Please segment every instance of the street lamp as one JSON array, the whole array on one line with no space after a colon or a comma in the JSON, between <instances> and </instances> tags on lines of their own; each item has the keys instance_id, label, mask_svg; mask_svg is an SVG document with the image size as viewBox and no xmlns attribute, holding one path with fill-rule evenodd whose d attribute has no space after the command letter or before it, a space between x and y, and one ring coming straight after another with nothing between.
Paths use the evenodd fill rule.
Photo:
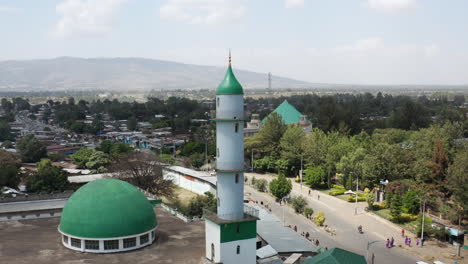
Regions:
<instances>
[{"instance_id":1,"label":"street lamp","mask_svg":"<svg viewBox=\"0 0 468 264\"><path fill-rule=\"evenodd\" d=\"M370 245L371 245L378 242L383 242L383 240L377 240L370 242L368 240L366 251L366 258L368 264L369 262L369 249Z\"/></svg>"},{"instance_id":2,"label":"street lamp","mask_svg":"<svg viewBox=\"0 0 468 264\"><path fill-rule=\"evenodd\" d=\"M281 200L283 205L282 208L283 224L284 227L285 225L285 217L284 213L285 199L288 199L289 197L289 195L282 197Z\"/></svg>"},{"instance_id":3,"label":"street lamp","mask_svg":"<svg viewBox=\"0 0 468 264\"><path fill-rule=\"evenodd\" d=\"M421 229L422 227L421 236L421 247L423 247L424 232L424 228L425 214L425 208L426 202L425 197L423 197L423 201L422 218L422 225Z\"/></svg>"},{"instance_id":4,"label":"street lamp","mask_svg":"<svg viewBox=\"0 0 468 264\"><path fill-rule=\"evenodd\" d=\"M300 191L302 195L302 187L303 171L303 155L301 155L301 162L300 177Z\"/></svg>"}]
</instances>

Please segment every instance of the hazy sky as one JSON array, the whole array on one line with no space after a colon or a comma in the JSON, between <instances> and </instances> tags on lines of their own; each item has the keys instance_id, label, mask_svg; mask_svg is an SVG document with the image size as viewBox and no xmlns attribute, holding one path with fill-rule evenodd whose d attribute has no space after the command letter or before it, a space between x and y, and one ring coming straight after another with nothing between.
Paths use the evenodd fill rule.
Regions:
<instances>
[{"instance_id":1,"label":"hazy sky","mask_svg":"<svg viewBox=\"0 0 468 264\"><path fill-rule=\"evenodd\" d=\"M304 80L310 82L329 83L382 84L468 84L468 0L0 0L0 60L15 59L49 58L61 56L92 57L142 57L208 65L226 65L228 48L232 48L234 67Z\"/></svg>"}]
</instances>

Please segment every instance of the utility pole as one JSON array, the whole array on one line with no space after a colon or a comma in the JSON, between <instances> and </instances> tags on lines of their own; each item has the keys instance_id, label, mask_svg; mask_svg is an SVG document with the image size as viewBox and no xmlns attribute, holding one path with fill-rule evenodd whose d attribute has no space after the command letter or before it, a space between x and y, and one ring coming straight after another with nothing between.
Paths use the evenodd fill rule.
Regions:
<instances>
[{"instance_id":1,"label":"utility pole","mask_svg":"<svg viewBox=\"0 0 468 264\"><path fill-rule=\"evenodd\" d=\"M423 204L422 219L422 224L421 239L421 247L423 247L424 233L424 229L425 213L425 207L426 201L424 197L423 200Z\"/></svg>"},{"instance_id":2,"label":"utility pole","mask_svg":"<svg viewBox=\"0 0 468 264\"><path fill-rule=\"evenodd\" d=\"M356 197L355 202L355 215L357 215L357 210L358 194L358 178L356 174L356 190L355 199Z\"/></svg>"},{"instance_id":3,"label":"utility pole","mask_svg":"<svg viewBox=\"0 0 468 264\"><path fill-rule=\"evenodd\" d=\"M300 176L300 191L302 195L302 188L303 172L303 155L301 155L301 161Z\"/></svg>"},{"instance_id":4,"label":"utility pole","mask_svg":"<svg viewBox=\"0 0 468 264\"><path fill-rule=\"evenodd\" d=\"M251 154L251 163L252 173L254 170L254 156L253 149L252 147Z\"/></svg>"}]
</instances>

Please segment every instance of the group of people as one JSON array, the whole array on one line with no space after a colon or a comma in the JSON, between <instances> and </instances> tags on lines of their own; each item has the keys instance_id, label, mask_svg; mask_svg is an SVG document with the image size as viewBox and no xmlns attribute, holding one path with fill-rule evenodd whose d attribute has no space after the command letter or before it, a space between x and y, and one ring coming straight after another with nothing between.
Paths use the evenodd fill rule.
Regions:
<instances>
[{"instance_id":1,"label":"group of people","mask_svg":"<svg viewBox=\"0 0 468 264\"><path fill-rule=\"evenodd\" d=\"M386 246L387 248L391 248L394 247L394 241L395 241L393 237L390 238L392 239L387 238Z\"/></svg>"},{"instance_id":2,"label":"group of people","mask_svg":"<svg viewBox=\"0 0 468 264\"><path fill-rule=\"evenodd\" d=\"M311 196L311 191L309 188L308 195L309 196ZM317 197L318 200L320 200L320 194L318 194Z\"/></svg>"}]
</instances>

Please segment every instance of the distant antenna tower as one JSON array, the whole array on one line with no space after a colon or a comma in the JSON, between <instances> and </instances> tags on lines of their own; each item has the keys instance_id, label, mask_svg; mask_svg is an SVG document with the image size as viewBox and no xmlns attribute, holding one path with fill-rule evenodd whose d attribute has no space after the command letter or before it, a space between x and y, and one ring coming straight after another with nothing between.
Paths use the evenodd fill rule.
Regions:
<instances>
[{"instance_id":1,"label":"distant antenna tower","mask_svg":"<svg viewBox=\"0 0 468 264\"><path fill-rule=\"evenodd\" d=\"M272 90L271 83L271 72L269 72L268 75L268 92L271 93L271 88Z\"/></svg>"}]
</instances>

